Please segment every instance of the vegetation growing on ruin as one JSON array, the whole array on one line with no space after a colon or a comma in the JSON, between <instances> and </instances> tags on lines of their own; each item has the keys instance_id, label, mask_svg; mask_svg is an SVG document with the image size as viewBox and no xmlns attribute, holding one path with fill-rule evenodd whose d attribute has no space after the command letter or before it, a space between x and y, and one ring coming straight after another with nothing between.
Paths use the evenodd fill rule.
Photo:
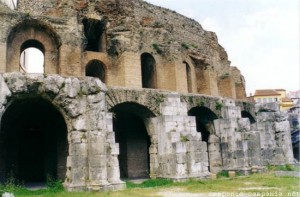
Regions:
<instances>
[{"instance_id":1,"label":"vegetation growing on ruin","mask_svg":"<svg viewBox=\"0 0 300 197\"><path fill-rule=\"evenodd\" d=\"M180 141L182 142L186 142L190 140L188 139L187 136L180 134Z\"/></svg>"},{"instance_id":2,"label":"vegetation growing on ruin","mask_svg":"<svg viewBox=\"0 0 300 197\"><path fill-rule=\"evenodd\" d=\"M181 45L184 49L188 50L186 49L189 49L189 45L186 43L181 43Z\"/></svg>"},{"instance_id":3,"label":"vegetation growing on ruin","mask_svg":"<svg viewBox=\"0 0 300 197\"><path fill-rule=\"evenodd\" d=\"M227 78L231 75L229 73L225 73L219 78L223 79Z\"/></svg>"},{"instance_id":4,"label":"vegetation growing on ruin","mask_svg":"<svg viewBox=\"0 0 300 197\"><path fill-rule=\"evenodd\" d=\"M163 54L163 50L160 48L158 44L154 43L153 45L152 43L152 46L157 53L159 54Z\"/></svg>"},{"instance_id":5,"label":"vegetation growing on ruin","mask_svg":"<svg viewBox=\"0 0 300 197\"><path fill-rule=\"evenodd\" d=\"M222 103L217 101L215 105L215 109L219 111L222 109L223 105Z\"/></svg>"}]
</instances>

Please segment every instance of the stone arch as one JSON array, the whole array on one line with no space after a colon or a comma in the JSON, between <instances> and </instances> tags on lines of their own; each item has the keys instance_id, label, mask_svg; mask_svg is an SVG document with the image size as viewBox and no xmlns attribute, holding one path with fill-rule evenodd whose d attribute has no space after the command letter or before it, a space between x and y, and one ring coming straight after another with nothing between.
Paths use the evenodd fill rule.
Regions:
<instances>
[{"instance_id":1,"label":"stone arch","mask_svg":"<svg viewBox=\"0 0 300 197\"><path fill-rule=\"evenodd\" d=\"M147 119L155 116L147 107L140 105L136 103L129 102L125 102L117 105L112 108L110 112L114 113L113 124L113 129L115 132L116 140L119 144L120 150L119 158L120 173L120 177L124 179L150 178L150 164L155 162L150 162L150 153L149 149L151 145L151 137L150 133L147 129Z\"/></svg>"},{"instance_id":2,"label":"stone arch","mask_svg":"<svg viewBox=\"0 0 300 197\"><path fill-rule=\"evenodd\" d=\"M255 118L251 115L252 114L246 111L241 111L241 116L244 118L248 118L250 122L250 124L252 124L256 123L256 122Z\"/></svg>"},{"instance_id":3,"label":"stone arch","mask_svg":"<svg viewBox=\"0 0 300 197\"><path fill-rule=\"evenodd\" d=\"M38 20L32 19L26 19L11 29L8 36L7 41L7 58L6 71L9 72L19 71L20 60L20 56L22 52L22 49L30 47L35 47L42 51L44 55L44 66L46 74L55 74L59 73L59 50L61 43L59 36L55 32L50 26Z\"/></svg>"},{"instance_id":4,"label":"stone arch","mask_svg":"<svg viewBox=\"0 0 300 197\"><path fill-rule=\"evenodd\" d=\"M186 103L188 111L192 110L193 108L202 107L206 108L212 111L218 118L222 118L221 109L217 106L223 103L223 101L222 99L218 97L214 97L202 95L181 95L180 97L181 101Z\"/></svg>"},{"instance_id":5,"label":"stone arch","mask_svg":"<svg viewBox=\"0 0 300 197\"><path fill-rule=\"evenodd\" d=\"M185 61L183 63L185 64L186 70L187 87L187 89L188 93L192 93L193 92L192 85L192 74L190 65Z\"/></svg>"},{"instance_id":6,"label":"stone arch","mask_svg":"<svg viewBox=\"0 0 300 197\"><path fill-rule=\"evenodd\" d=\"M155 116L159 116L160 114L160 102L161 104L164 100L165 96L163 93L158 92L154 90L146 90L148 91L142 90L137 90L118 88L112 88L112 87L108 89L106 96L107 107L109 111L110 110L115 106L122 103L129 102L135 103L144 106L152 112Z\"/></svg>"},{"instance_id":7,"label":"stone arch","mask_svg":"<svg viewBox=\"0 0 300 197\"><path fill-rule=\"evenodd\" d=\"M215 132L213 128L213 121L218 118L216 114L213 111L206 107L194 107L188 111L188 115L190 116L194 116L196 117L196 121L197 131L202 133L202 141L204 141L208 143L208 141L210 134L215 134Z\"/></svg>"},{"instance_id":8,"label":"stone arch","mask_svg":"<svg viewBox=\"0 0 300 197\"><path fill-rule=\"evenodd\" d=\"M218 118L216 114L213 111L206 107L195 107L188 111L188 115L191 116L195 116L196 120L196 127L197 131L201 133L202 138L202 142L203 141L207 143L208 152L209 166L209 170L212 170L213 165L216 153L217 155L218 153L214 150L212 150L216 148L214 147L219 144L218 138L216 134L213 121Z\"/></svg>"},{"instance_id":9,"label":"stone arch","mask_svg":"<svg viewBox=\"0 0 300 197\"><path fill-rule=\"evenodd\" d=\"M106 83L106 67L104 63L99 60L93 59L88 62L85 69L85 75L87 76L96 77L100 79L103 83Z\"/></svg>"},{"instance_id":10,"label":"stone arch","mask_svg":"<svg viewBox=\"0 0 300 197\"><path fill-rule=\"evenodd\" d=\"M45 182L48 176L64 181L66 174L66 162L68 154L67 124L63 115L49 100L37 95L27 94L29 95L13 95L1 118L0 133L0 156L2 161L0 166L1 176L1 181L5 181L7 177L12 176L23 182Z\"/></svg>"},{"instance_id":11,"label":"stone arch","mask_svg":"<svg viewBox=\"0 0 300 197\"><path fill-rule=\"evenodd\" d=\"M155 89L157 88L156 73L156 62L154 58L151 54L147 53L143 53L141 56L141 67L142 83L142 87L145 88L150 88Z\"/></svg>"}]
</instances>

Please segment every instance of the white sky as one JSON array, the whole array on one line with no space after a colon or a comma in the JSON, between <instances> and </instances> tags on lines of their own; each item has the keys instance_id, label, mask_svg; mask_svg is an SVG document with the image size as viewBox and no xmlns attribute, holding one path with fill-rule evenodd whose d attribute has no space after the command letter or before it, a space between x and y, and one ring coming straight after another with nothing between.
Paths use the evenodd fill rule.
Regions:
<instances>
[{"instance_id":1,"label":"white sky","mask_svg":"<svg viewBox=\"0 0 300 197\"><path fill-rule=\"evenodd\" d=\"M300 45L299 36L300 20L299 22L300 5L299 0L183 0L146 0L147 2L174 10L184 15L196 20L207 30L216 32L220 44L224 47L228 54L232 66L236 66L240 69L246 80L246 88L247 94L254 93L255 89L283 88L289 91L300 90L300 81L299 77L300 73L299 67Z\"/></svg>"}]
</instances>

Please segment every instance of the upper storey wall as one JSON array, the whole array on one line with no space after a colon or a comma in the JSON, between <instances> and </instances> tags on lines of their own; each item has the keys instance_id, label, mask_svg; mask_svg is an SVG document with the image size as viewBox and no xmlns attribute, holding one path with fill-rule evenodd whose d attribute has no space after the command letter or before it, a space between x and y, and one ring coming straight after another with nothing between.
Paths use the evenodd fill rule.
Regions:
<instances>
[{"instance_id":1,"label":"upper storey wall","mask_svg":"<svg viewBox=\"0 0 300 197\"><path fill-rule=\"evenodd\" d=\"M157 41L165 45L169 45L174 51L179 50L184 51L183 49L189 48L189 55L192 55L202 59L209 64L216 67L229 66L230 62L228 60L227 54L223 47L219 45L217 37L214 32L205 31L200 24L196 21L192 19L186 17L173 11L163 8L158 7L144 2L138 1L135 7L135 18L145 31L150 31L145 38L149 38Z\"/></svg>"},{"instance_id":2,"label":"upper storey wall","mask_svg":"<svg viewBox=\"0 0 300 197\"><path fill-rule=\"evenodd\" d=\"M20 51L22 44L29 40L41 43L45 49L45 69L46 73L57 74L69 76L87 76L86 66L98 59L102 67L101 75L107 85L137 88L144 87L144 82L149 73L154 76L150 80L152 85L145 88L153 88L184 92L197 93L218 96L224 96L234 98L243 98L244 92L244 81L239 71L232 70L226 51L219 44L215 33L204 30L199 23L173 11L155 6L140 0L99 0L95 1L83 0L70 1L66 0L39 0L35 1L19 0L16 10L11 10L4 4L0 2L0 73L18 70L20 59ZM145 71L144 65L148 65L141 58L146 54L152 56L154 64L151 72ZM55 35L55 39L59 41L53 44L46 38L50 36ZM242 94L238 95L237 88L243 91ZM52 64L56 66L50 69L46 68ZM88 76L97 76L93 74Z\"/></svg>"}]
</instances>

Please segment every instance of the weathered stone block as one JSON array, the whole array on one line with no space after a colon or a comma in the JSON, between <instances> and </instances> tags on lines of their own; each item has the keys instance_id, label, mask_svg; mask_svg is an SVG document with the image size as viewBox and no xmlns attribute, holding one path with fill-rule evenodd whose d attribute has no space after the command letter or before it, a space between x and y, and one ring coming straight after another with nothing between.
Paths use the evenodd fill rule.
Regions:
<instances>
[{"instance_id":1,"label":"weathered stone block","mask_svg":"<svg viewBox=\"0 0 300 197\"><path fill-rule=\"evenodd\" d=\"M93 154L93 156L90 156L89 154L89 167L96 168L106 168L107 158L107 156L105 155L99 155Z\"/></svg>"},{"instance_id":2,"label":"weathered stone block","mask_svg":"<svg viewBox=\"0 0 300 197\"><path fill-rule=\"evenodd\" d=\"M185 142L175 142L177 143L173 143L173 148L175 151L175 153L186 153L187 151L187 143Z\"/></svg>"},{"instance_id":3,"label":"weathered stone block","mask_svg":"<svg viewBox=\"0 0 300 197\"><path fill-rule=\"evenodd\" d=\"M83 115L80 116L73 120L73 129L79 131L87 131L88 127L87 129L86 117Z\"/></svg>"},{"instance_id":4,"label":"weathered stone block","mask_svg":"<svg viewBox=\"0 0 300 197\"><path fill-rule=\"evenodd\" d=\"M109 145L107 149L107 154L115 155L119 155L119 144L117 143L113 144L109 144Z\"/></svg>"},{"instance_id":5,"label":"weathered stone block","mask_svg":"<svg viewBox=\"0 0 300 197\"><path fill-rule=\"evenodd\" d=\"M187 154L185 153L179 153L181 154L176 154L176 162L179 164L183 164L187 162Z\"/></svg>"}]
</instances>

